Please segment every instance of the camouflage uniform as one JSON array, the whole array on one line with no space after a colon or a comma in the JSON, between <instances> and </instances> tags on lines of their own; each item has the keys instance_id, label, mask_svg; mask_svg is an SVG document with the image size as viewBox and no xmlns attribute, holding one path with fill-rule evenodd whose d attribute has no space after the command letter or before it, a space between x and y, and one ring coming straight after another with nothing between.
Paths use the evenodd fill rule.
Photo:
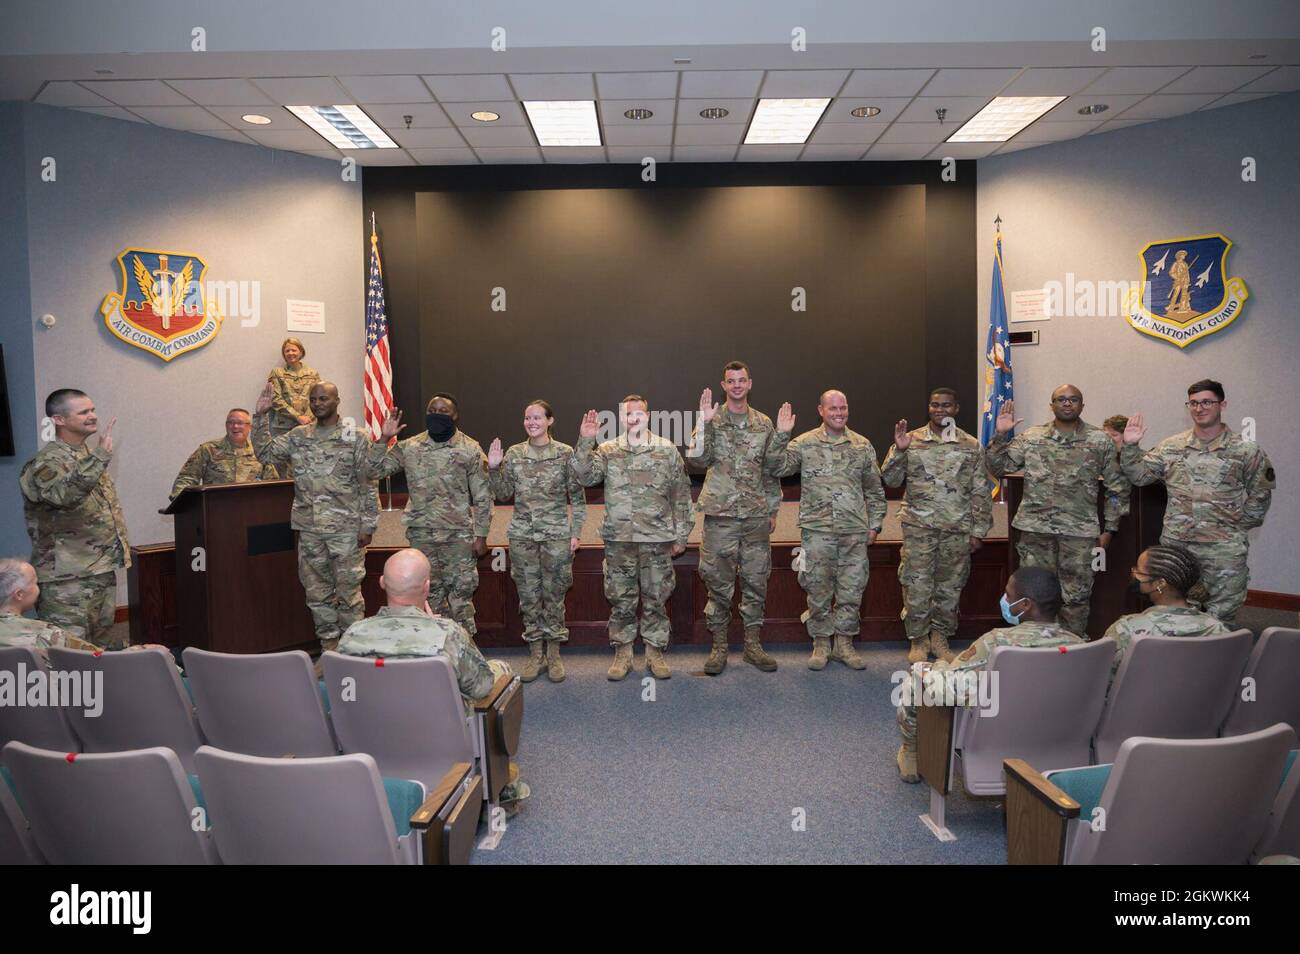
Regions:
<instances>
[{"instance_id":1,"label":"camouflage uniform","mask_svg":"<svg viewBox=\"0 0 1300 954\"><path fill-rule=\"evenodd\" d=\"M640 633L644 644L666 649L672 632L666 604L676 586L671 550L674 543L686 546L693 526L689 483L680 454L672 443L647 431L643 443L631 444L626 433L597 447L594 437L581 437L573 453L574 470L582 484L590 487L604 480L605 516L601 534L605 545L604 590L611 607L609 631L610 645L631 644L636 638L637 605L640 600Z\"/></svg>"},{"instance_id":2,"label":"camouflage uniform","mask_svg":"<svg viewBox=\"0 0 1300 954\"><path fill-rule=\"evenodd\" d=\"M978 440L958 428L952 441L945 440L927 425L910 432L911 446L903 451L891 446L882 469L882 481L890 487L907 484L900 514L903 538L899 576L905 604L901 615L908 640L925 639L932 630L945 638L956 634L959 598L971 571L970 537L984 538L992 526L991 489L984 452Z\"/></svg>"},{"instance_id":3,"label":"camouflage uniform","mask_svg":"<svg viewBox=\"0 0 1300 954\"><path fill-rule=\"evenodd\" d=\"M998 646L1033 648L1047 648L1081 643L1085 640L1056 622L1039 622L1025 621L1013 627L993 629L984 634L950 663L939 660L930 665L934 671L957 673L984 669L993 650ZM911 703L903 703L897 707L896 718L904 748L915 749L918 704L915 700Z\"/></svg>"},{"instance_id":4,"label":"camouflage uniform","mask_svg":"<svg viewBox=\"0 0 1300 954\"><path fill-rule=\"evenodd\" d=\"M731 606L738 574L741 586L740 615L746 631L763 625L767 586L771 568L770 521L777 514L782 500L779 480L764 471L767 452L775 430L769 417L751 408L742 416L732 414L723 406L708 424L699 425L693 435L686 462L694 469L707 471L696 507L704 516L698 572L710 594L703 614L710 633L725 634L731 619Z\"/></svg>"},{"instance_id":5,"label":"camouflage uniform","mask_svg":"<svg viewBox=\"0 0 1300 954\"><path fill-rule=\"evenodd\" d=\"M283 366L273 367L268 376L268 382L274 387L270 424L273 438L281 436L301 425L298 418L302 416L312 417L309 401L309 394L312 387L322 382L318 371L301 364L297 372ZM288 479L293 475L291 465L285 464L278 468L276 476Z\"/></svg>"},{"instance_id":6,"label":"camouflage uniform","mask_svg":"<svg viewBox=\"0 0 1300 954\"><path fill-rule=\"evenodd\" d=\"M1230 624L1246 598L1248 579L1248 530L1261 525L1270 505L1276 477L1269 459L1259 446L1226 429L1209 443L1198 441L1192 429L1166 439L1145 455L1137 445L1126 445L1119 455L1125 475L1139 487L1162 480L1166 486L1168 499L1160 542L1182 546L1192 552L1200 564L1203 593L1205 610Z\"/></svg>"},{"instance_id":7,"label":"camouflage uniform","mask_svg":"<svg viewBox=\"0 0 1300 954\"><path fill-rule=\"evenodd\" d=\"M1010 441L1005 434L996 435L985 451L990 469L999 477L1020 468L1024 473L1023 497L1012 524L1021 534L1016 548L1022 566L1042 566L1057 575L1062 593L1061 624L1071 632L1086 634L1093 580L1092 559L1099 535L1097 515L1098 480L1105 484L1104 531L1115 532L1121 517L1128 513L1130 486L1121 471L1114 444L1103 430L1080 421L1077 432L1069 433L1058 430L1053 422L1029 428Z\"/></svg>"},{"instance_id":8,"label":"camouflage uniform","mask_svg":"<svg viewBox=\"0 0 1300 954\"><path fill-rule=\"evenodd\" d=\"M60 647L93 651L100 647L83 640L50 623L16 614L0 613L0 648L31 648L43 657L44 651L51 647Z\"/></svg>"},{"instance_id":9,"label":"camouflage uniform","mask_svg":"<svg viewBox=\"0 0 1300 954\"><path fill-rule=\"evenodd\" d=\"M338 644L337 651L342 654L369 657L409 657L446 656L455 673L462 697L468 702L480 699L490 692L496 678L488 663L463 628L449 617L426 615L421 607L390 605L380 608L375 616L353 622Z\"/></svg>"},{"instance_id":10,"label":"camouflage uniform","mask_svg":"<svg viewBox=\"0 0 1300 954\"><path fill-rule=\"evenodd\" d=\"M445 442L436 442L425 432L396 444L380 467L380 477L405 470L409 497L403 516L408 543L425 554L431 565L430 605L437 613L446 610L472 637L477 633L473 598L479 583L477 559L472 552L473 539L488 535L492 512L492 499L488 484L486 458L477 442L458 430Z\"/></svg>"},{"instance_id":11,"label":"camouflage uniform","mask_svg":"<svg viewBox=\"0 0 1300 954\"><path fill-rule=\"evenodd\" d=\"M1111 674L1112 681L1124 655L1132 641L1147 636L1196 637L1228 634L1233 631L1213 615L1201 612L1192 607L1153 606L1141 613L1122 616L1105 631L1105 637L1113 639L1116 644Z\"/></svg>"},{"instance_id":12,"label":"camouflage uniform","mask_svg":"<svg viewBox=\"0 0 1300 954\"><path fill-rule=\"evenodd\" d=\"M236 447L226 438L204 442L190 456L174 481L170 495L173 499L185 489L202 485L241 483L265 479L276 479L278 474L275 468L263 465L258 461L251 442L246 442L243 447Z\"/></svg>"},{"instance_id":13,"label":"camouflage uniform","mask_svg":"<svg viewBox=\"0 0 1300 954\"><path fill-rule=\"evenodd\" d=\"M361 587L364 576L365 548L358 543L358 536L374 534L378 520L378 498L373 482L378 459L383 456L383 444L372 445L364 434L340 425L325 427L313 421L272 440L266 414L254 415L253 442L258 458L272 466L291 464L294 473L295 497L291 515L291 527L298 532L299 574L321 643L337 640L351 624L365 615Z\"/></svg>"},{"instance_id":14,"label":"camouflage uniform","mask_svg":"<svg viewBox=\"0 0 1300 954\"><path fill-rule=\"evenodd\" d=\"M573 447L552 439L544 447L534 447L525 441L509 448L500 467L488 473L489 486L498 501L514 500L514 512L508 529L511 571L519 596L524 641L548 640L567 641L569 633L565 625L565 596L573 583L570 539L580 537L586 518L585 494L572 465Z\"/></svg>"},{"instance_id":15,"label":"camouflage uniform","mask_svg":"<svg viewBox=\"0 0 1300 954\"><path fill-rule=\"evenodd\" d=\"M770 476L781 477L802 472L799 515L803 569L797 574L807 595L808 609L805 622L810 637L855 636L860 630L861 602L869 577L868 531L880 531L888 509L874 447L866 438L847 428L839 438L832 437L824 425L791 440L788 433L775 432L766 465Z\"/></svg>"},{"instance_id":16,"label":"camouflage uniform","mask_svg":"<svg viewBox=\"0 0 1300 954\"><path fill-rule=\"evenodd\" d=\"M111 453L98 446L93 450L83 444L73 446L57 439L47 444L22 468L20 479L27 529L33 544L32 563L41 587L37 615L42 620L70 630L96 645L108 647L115 609L116 569L131 566L124 516L108 469Z\"/></svg>"}]
</instances>

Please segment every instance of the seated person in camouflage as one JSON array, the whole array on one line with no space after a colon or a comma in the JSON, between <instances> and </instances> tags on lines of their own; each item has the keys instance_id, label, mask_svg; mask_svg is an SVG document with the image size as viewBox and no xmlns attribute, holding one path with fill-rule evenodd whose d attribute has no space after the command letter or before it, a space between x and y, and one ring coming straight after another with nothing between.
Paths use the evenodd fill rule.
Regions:
<instances>
[{"instance_id":1,"label":"seated person in camouflage","mask_svg":"<svg viewBox=\"0 0 1300 954\"><path fill-rule=\"evenodd\" d=\"M226 438L204 442L190 456L174 481L170 494L172 500L185 489L198 486L249 482L263 479L272 480L278 477L276 469L260 464L249 439L252 426L251 416L245 408L234 408L229 411L225 422Z\"/></svg>"},{"instance_id":2,"label":"seated person in camouflage","mask_svg":"<svg viewBox=\"0 0 1300 954\"><path fill-rule=\"evenodd\" d=\"M1226 634L1233 631L1216 617L1192 607L1186 599L1187 592L1200 580L1200 567L1195 557L1186 548L1175 545L1158 545L1150 547L1141 553L1131 573L1130 589L1148 597L1153 605L1144 612L1122 616L1106 630L1105 637L1115 640L1116 648L1111 675L1112 681L1126 651L1134 640L1147 636L1196 637Z\"/></svg>"},{"instance_id":3,"label":"seated person in camouflage","mask_svg":"<svg viewBox=\"0 0 1300 954\"><path fill-rule=\"evenodd\" d=\"M380 584L387 597L387 603L376 615L351 624L338 644L336 651L345 655L388 658L442 656L447 658L455 674L467 711L474 702L489 694L497 678L512 675L509 665L501 660L485 660L467 633L454 619L434 614L428 604L431 568L427 557L417 549L407 547L386 560ZM503 791L501 802L517 802L529 796L529 787L518 780L517 766L511 765L511 782Z\"/></svg>"},{"instance_id":4,"label":"seated person in camouflage","mask_svg":"<svg viewBox=\"0 0 1300 954\"><path fill-rule=\"evenodd\" d=\"M914 663L913 672L922 673L931 670L954 673L976 671L984 669L994 648L1001 646L1034 648L1060 646L1085 642L1081 637L1064 629L1056 620L1062 605L1061 587L1056 576L1042 567L1022 566L1009 579L1000 602L1002 615L1011 628L991 629L950 662ZM904 703L898 706L897 719L902 743L895 758L903 782L914 783L920 781L917 766L917 705Z\"/></svg>"}]
</instances>

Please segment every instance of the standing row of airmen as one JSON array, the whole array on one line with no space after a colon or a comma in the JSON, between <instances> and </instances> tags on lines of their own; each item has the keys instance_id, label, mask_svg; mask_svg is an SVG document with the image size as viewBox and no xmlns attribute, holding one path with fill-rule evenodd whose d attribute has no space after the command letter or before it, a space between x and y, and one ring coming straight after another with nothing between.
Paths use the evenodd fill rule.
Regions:
<instances>
[{"instance_id":1,"label":"standing row of airmen","mask_svg":"<svg viewBox=\"0 0 1300 954\"><path fill-rule=\"evenodd\" d=\"M1170 493L1162 541L1187 547L1201 563L1206 609L1229 622L1245 597L1247 531L1263 522L1275 480L1265 453L1223 425L1224 390L1215 381L1199 381L1188 390L1193 428L1143 453L1141 415L1134 415L1117 441L1082 420L1082 393L1066 384L1051 394L1052 420L1015 436L1014 406L1005 403L988 450L952 423L959 410L956 393L943 387L931 392L926 426L912 430L901 420L882 468L869 440L848 428L845 394L829 389L819 399L820 426L792 439L796 418L787 402L775 422L748 405L753 381L745 363L734 360L723 369L723 406L705 389L687 462L706 473L697 506L704 515L699 571L710 593L704 616L714 641L705 669L715 676L726 668L733 593L739 580L745 661L767 672L777 666L760 641L781 477L801 472L799 582L808 595L804 622L814 646L807 666L819 670L835 659L860 670L865 664L854 648L869 570L868 548L880 532L887 512L883 485L906 486L901 515L903 616L912 661L953 658L948 648L972 555L991 528L991 474L1024 469L1024 497L1014 520L1021 564L1046 567L1061 580L1063 628L1084 634L1096 547L1104 548L1127 509L1128 485L1163 481ZM599 445L597 412L586 412L575 448L552 438L553 411L545 401L530 401L523 414L527 440L504 451L498 438L486 453L459 429L455 396L440 392L428 404L423 433L388 446L404 426L394 410L373 443L340 421L338 389L301 366L302 345L286 341L284 374L273 374L251 417L240 408L229 412L226 439L200 446L178 478L173 495L192 483L223 483L287 473L296 481L291 524L297 532L300 574L322 648L330 648L363 613L364 551L378 524L375 480L404 469L410 497L403 518L408 539L432 564L430 606L453 617L473 637L478 558L485 554L493 499L515 501L507 536L529 654L522 677L563 679L564 602L586 513L582 487L605 484L604 574L613 658L608 678L623 679L632 668L634 636L642 634L647 669L658 678L669 677L667 601L674 588L673 558L684 552L694 523L686 468L676 446L650 432L648 401L633 393L621 401L622 434ZM90 447L99 427L92 400L80 391L54 391L45 404L57 434L24 468L20 480L41 594L37 615L105 646L113 614L114 571L130 560L124 522L107 468L112 454L111 423ZM306 413L283 412L276 399L306 385ZM1104 488L1104 526L1097 522L1099 488Z\"/></svg>"}]
</instances>

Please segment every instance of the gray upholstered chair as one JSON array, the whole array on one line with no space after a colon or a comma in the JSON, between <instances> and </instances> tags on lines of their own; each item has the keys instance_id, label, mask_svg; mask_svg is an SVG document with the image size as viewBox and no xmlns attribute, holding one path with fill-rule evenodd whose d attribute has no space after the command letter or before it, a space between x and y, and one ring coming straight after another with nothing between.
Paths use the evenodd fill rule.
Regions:
<instances>
[{"instance_id":1,"label":"gray upholstered chair","mask_svg":"<svg viewBox=\"0 0 1300 954\"><path fill-rule=\"evenodd\" d=\"M0 764L0 865L17 865L44 864L45 860L36 845L28 822L12 790L12 780L8 771Z\"/></svg>"},{"instance_id":2,"label":"gray upholstered chair","mask_svg":"<svg viewBox=\"0 0 1300 954\"><path fill-rule=\"evenodd\" d=\"M1300 857L1300 763L1300 752L1293 750L1287 760L1287 774L1278 792L1263 835L1253 853L1252 860L1258 860L1268 856L1281 855Z\"/></svg>"},{"instance_id":3,"label":"gray upholstered chair","mask_svg":"<svg viewBox=\"0 0 1300 954\"><path fill-rule=\"evenodd\" d=\"M21 705L0 705L0 748L10 741L21 741L33 746L66 752L81 751L81 744L72 732L63 708L50 705L33 706ZM31 648L0 648L0 672L10 673L16 686L27 686L27 674L46 670L45 662Z\"/></svg>"},{"instance_id":4,"label":"gray upholstered chair","mask_svg":"<svg viewBox=\"0 0 1300 954\"><path fill-rule=\"evenodd\" d=\"M1263 631L1249 658L1222 731L1223 736L1243 734L1283 721L1300 733L1300 629L1269 627ZM1247 678L1252 678L1251 701L1247 701L1244 683Z\"/></svg>"}]
</instances>

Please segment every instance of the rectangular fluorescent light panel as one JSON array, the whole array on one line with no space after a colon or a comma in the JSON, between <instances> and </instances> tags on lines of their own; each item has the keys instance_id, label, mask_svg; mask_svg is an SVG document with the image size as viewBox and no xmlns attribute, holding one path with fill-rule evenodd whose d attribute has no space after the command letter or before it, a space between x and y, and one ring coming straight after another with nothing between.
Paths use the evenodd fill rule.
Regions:
<instances>
[{"instance_id":1,"label":"rectangular fluorescent light panel","mask_svg":"<svg viewBox=\"0 0 1300 954\"><path fill-rule=\"evenodd\" d=\"M1064 100L1066 96L1044 96L1040 97L996 97L948 138L946 142L1006 142Z\"/></svg>"},{"instance_id":2,"label":"rectangular fluorescent light panel","mask_svg":"<svg viewBox=\"0 0 1300 954\"><path fill-rule=\"evenodd\" d=\"M394 149L399 146L357 105L333 105L329 106L286 106L290 111L335 147L348 150L373 148Z\"/></svg>"},{"instance_id":3,"label":"rectangular fluorescent light panel","mask_svg":"<svg viewBox=\"0 0 1300 954\"><path fill-rule=\"evenodd\" d=\"M524 101L524 106L540 145L544 147L559 146L602 146L594 101Z\"/></svg>"},{"instance_id":4,"label":"rectangular fluorescent light panel","mask_svg":"<svg viewBox=\"0 0 1300 954\"><path fill-rule=\"evenodd\" d=\"M812 99L760 99L744 140L744 144L800 144L805 143L830 102L829 98Z\"/></svg>"}]
</instances>

